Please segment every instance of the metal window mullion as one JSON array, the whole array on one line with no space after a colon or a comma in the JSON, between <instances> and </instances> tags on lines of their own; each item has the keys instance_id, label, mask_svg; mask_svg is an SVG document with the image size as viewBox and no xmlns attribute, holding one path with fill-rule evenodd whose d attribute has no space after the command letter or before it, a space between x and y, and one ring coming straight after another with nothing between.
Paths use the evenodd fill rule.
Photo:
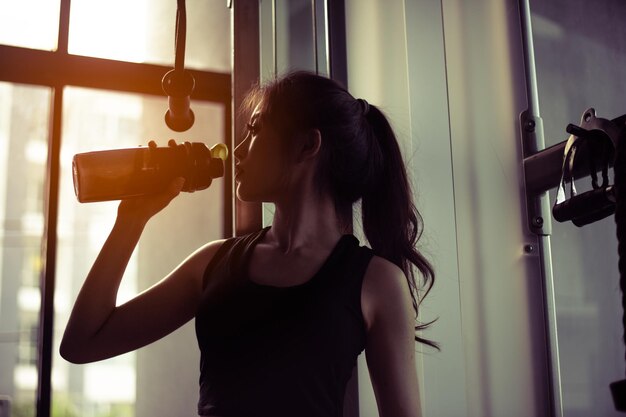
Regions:
<instances>
[{"instance_id":1,"label":"metal window mullion","mask_svg":"<svg viewBox=\"0 0 626 417\"><path fill-rule=\"evenodd\" d=\"M68 55L69 28L70 14L71 4L71 0L60 0L60 6L59 29L58 35L57 48L56 53L64 55Z\"/></svg>"},{"instance_id":2,"label":"metal window mullion","mask_svg":"<svg viewBox=\"0 0 626 417\"><path fill-rule=\"evenodd\" d=\"M38 377L36 417L47 417L51 416L52 374L52 354L54 343L54 298L56 279L57 239L60 166L60 155L63 97L63 85L55 85L52 90L50 127L48 145L48 156L44 205L44 229L42 249L43 267L40 279L40 289L41 297L38 344ZM69 29L70 0L61 0L60 7L59 28L56 54L67 56Z\"/></svg>"},{"instance_id":3,"label":"metal window mullion","mask_svg":"<svg viewBox=\"0 0 626 417\"><path fill-rule=\"evenodd\" d=\"M58 212L60 164L60 155L63 91L63 86L53 88L51 115L46 183L44 230L42 249L43 266L40 285L41 291L40 323L39 327L38 356L37 417L50 417L51 395L52 354L54 341L54 296L56 276Z\"/></svg>"}]
</instances>

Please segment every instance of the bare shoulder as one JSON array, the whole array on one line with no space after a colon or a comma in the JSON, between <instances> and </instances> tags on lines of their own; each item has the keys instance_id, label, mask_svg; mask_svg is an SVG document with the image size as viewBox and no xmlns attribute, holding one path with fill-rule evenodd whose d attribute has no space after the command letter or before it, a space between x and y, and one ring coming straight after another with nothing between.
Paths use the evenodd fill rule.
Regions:
<instances>
[{"instance_id":1,"label":"bare shoulder","mask_svg":"<svg viewBox=\"0 0 626 417\"><path fill-rule=\"evenodd\" d=\"M408 308L412 308L411 295L406 276L402 270L395 264L379 256L374 256L371 261L367 269L364 277L361 298L362 310L367 329L370 330L375 320L379 319L383 320L387 317L406 312Z\"/></svg>"},{"instance_id":2,"label":"bare shoulder","mask_svg":"<svg viewBox=\"0 0 626 417\"><path fill-rule=\"evenodd\" d=\"M365 273L363 285L363 294L373 301L390 296L401 296L409 293L409 289L406 277L404 273L398 266L384 258L378 256L374 256L371 261Z\"/></svg>"},{"instance_id":3,"label":"bare shoulder","mask_svg":"<svg viewBox=\"0 0 626 417\"><path fill-rule=\"evenodd\" d=\"M185 259L181 265L181 267L187 270L192 275L201 279L207 266L212 260L227 239L221 239L219 240L211 241L200 247Z\"/></svg>"},{"instance_id":4,"label":"bare shoulder","mask_svg":"<svg viewBox=\"0 0 626 417\"><path fill-rule=\"evenodd\" d=\"M414 315L413 311L411 293L407 279L401 268L382 258L374 257L371 261L364 278L362 293L362 306L367 328L366 353L367 364L379 411L380 416L420 417L419 386L415 364Z\"/></svg>"},{"instance_id":5,"label":"bare shoulder","mask_svg":"<svg viewBox=\"0 0 626 417\"><path fill-rule=\"evenodd\" d=\"M206 260L210 260L217 252L221 247L226 240L227 239L220 239L218 240L210 241L199 248L190 255L190 258L200 258Z\"/></svg>"},{"instance_id":6,"label":"bare shoulder","mask_svg":"<svg viewBox=\"0 0 626 417\"><path fill-rule=\"evenodd\" d=\"M201 246L192 253L184 262L196 265L196 267L200 267L203 271L220 249L226 240L227 239L218 239L207 243Z\"/></svg>"}]
</instances>

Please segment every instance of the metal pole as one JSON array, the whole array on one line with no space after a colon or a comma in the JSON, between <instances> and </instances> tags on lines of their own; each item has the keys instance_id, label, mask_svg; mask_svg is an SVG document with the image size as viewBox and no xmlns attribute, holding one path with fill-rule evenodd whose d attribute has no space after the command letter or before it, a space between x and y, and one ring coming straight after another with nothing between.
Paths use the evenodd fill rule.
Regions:
<instances>
[{"instance_id":1,"label":"metal pole","mask_svg":"<svg viewBox=\"0 0 626 417\"><path fill-rule=\"evenodd\" d=\"M562 384L560 370L560 359L559 355L556 308L551 252L551 243L550 236L539 236L539 255L544 294L545 316L548 340L549 341L548 352L549 358L548 369L550 373L550 382L552 402L552 415L556 417L563 417L562 390Z\"/></svg>"},{"instance_id":2,"label":"metal pole","mask_svg":"<svg viewBox=\"0 0 626 417\"><path fill-rule=\"evenodd\" d=\"M323 11L324 37L324 58L325 56L324 72L326 76L330 76L331 72L330 67L330 42L329 19L328 4L329 0L323 0Z\"/></svg>"},{"instance_id":3,"label":"metal pole","mask_svg":"<svg viewBox=\"0 0 626 417\"><path fill-rule=\"evenodd\" d=\"M532 32L532 26L529 0L520 0L520 14L522 33L522 37L524 57L524 65L526 80L526 84L528 104L528 112L533 116L538 117L540 116L538 95L537 82L535 68L536 68Z\"/></svg>"},{"instance_id":4,"label":"metal pole","mask_svg":"<svg viewBox=\"0 0 626 417\"><path fill-rule=\"evenodd\" d=\"M548 341L547 352L552 415L556 417L563 417L562 395L555 294L551 253L550 228L551 217L547 192L537 195L529 195L527 189L528 209L528 215L531 219L529 228L538 235L539 258L543 290L546 337ZM545 149L545 143L543 133L543 127L540 116L535 61L529 0L519 0L520 13L528 105L528 109L522 117L522 136L524 140L525 157Z\"/></svg>"}]
</instances>

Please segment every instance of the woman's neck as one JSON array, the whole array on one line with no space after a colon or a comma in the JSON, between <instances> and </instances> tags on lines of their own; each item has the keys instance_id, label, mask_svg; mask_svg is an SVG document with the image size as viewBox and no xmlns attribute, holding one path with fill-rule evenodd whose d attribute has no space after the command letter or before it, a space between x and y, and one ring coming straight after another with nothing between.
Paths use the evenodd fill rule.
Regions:
<instances>
[{"instance_id":1,"label":"woman's neck","mask_svg":"<svg viewBox=\"0 0 626 417\"><path fill-rule=\"evenodd\" d=\"M269 243L276 245L277 249L286 254L291 252L298 251L305 247L333 247L344 232L341 227L332 199L328 196L313 196L309 193L293 194L289 200L276 203L276 208L272 225L267 237Z\"/></svg>"}]
</instances>

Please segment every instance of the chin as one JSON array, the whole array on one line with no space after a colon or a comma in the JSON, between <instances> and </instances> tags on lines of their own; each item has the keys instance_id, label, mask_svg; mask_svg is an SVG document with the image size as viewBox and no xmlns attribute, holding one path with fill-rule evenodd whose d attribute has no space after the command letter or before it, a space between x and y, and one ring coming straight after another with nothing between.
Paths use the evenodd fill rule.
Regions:
<instances>
[{"instance_id":1,"label":"chin","mask_svg":"<svg viewBox=\"0 0 626 417\"><path fill-rule=\"evenodd\" d=\"M252 198L248 196L243 196L239 193L237 193L236 196L239 201L247 203L257 203L262 202L262 201Z\"/></svg>"},{"instance_id":2,"label":"chin","mask_svg":"<svg viewBox=\"0 0 626 417\"><path fill-rule=\"evenodd\" d=\"M236 196L239 201L246 203L266 203L275 204L275 199L269 198L266 196L250 193L246 193L236 192Z\"/></svg>"},{"instance_id":3,"label":"chin","mask_svg":"<svg viewBox=\"0 0 626 417\"><path fill-rule=\"evenodd\" d=\"M236 190L236 195L237 199L243 202L252 203L261 203L267 201L261 197L258 193L252 192L249 190L242 189L239 185Z\"/></svg>"},{"instance_id":4,"label":"chin","mask_svg":"<svg viewBox=\"0 0 626 417\"><path fill-rule=\"evenodd\" d=\"M243 202L256 203L273 203L277 201L277 197L281 195L282 190L277 190L276 187L250 187L251 184L247 184L237 183L235 193L237 199Z\"/></svg>"}]
</instances>

